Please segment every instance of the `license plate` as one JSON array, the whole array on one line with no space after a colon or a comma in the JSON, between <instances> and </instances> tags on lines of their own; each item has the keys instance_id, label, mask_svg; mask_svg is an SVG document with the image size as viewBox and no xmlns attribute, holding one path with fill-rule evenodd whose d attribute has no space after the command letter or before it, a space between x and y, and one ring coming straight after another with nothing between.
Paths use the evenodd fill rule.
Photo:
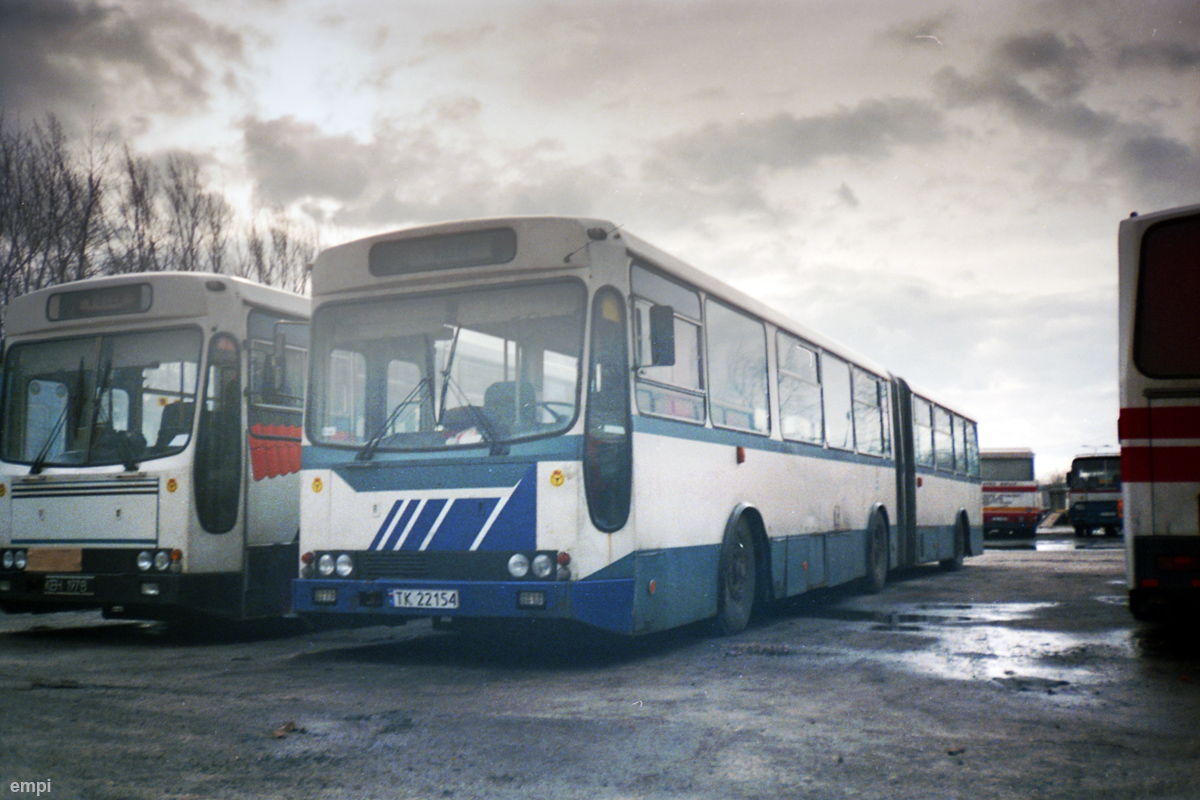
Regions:
<instances>
[{"instance_id":1,"label":"license plate","mask_svg":"<svg viewBox=\"0 0 1200 800\"><path fill-rule=\"evenodd\" d=\"M457 590L429 590L407 589L392 589L390 593L391 597L391 605L396 608L417 609L457 609L459 605L459 594Z\"/></svg>"},{"instance_id":2,"label":"license plate","mask_svg":"<svg viewBox=\"0 0 1200 800\"><path fill-rule=\"evenodd\" d=\"M47 595L87 596L94 595L93 576L65 575L49 575L44 578L43 593Z\"/></svg>"}]
</instances>

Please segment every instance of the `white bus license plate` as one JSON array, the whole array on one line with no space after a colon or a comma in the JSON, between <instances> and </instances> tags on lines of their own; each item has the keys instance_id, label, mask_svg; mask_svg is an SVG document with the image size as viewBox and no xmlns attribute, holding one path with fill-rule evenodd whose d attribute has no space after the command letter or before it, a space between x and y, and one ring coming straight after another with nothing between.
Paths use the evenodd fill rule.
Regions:
<instances>
[{"instance_id":1,"label":"white bus license plate","mask_svg":"<svg viewBox=\"0 0 1200 800\"><path fill-rule=\"evenodd\" d=\"M457 590L428 590L406 589L391 589L391 605L396 608L419 609L457 609L459 605L459 595Z\"/></svg>"},{"instance_id":2,"label":"white bus license plate","mask_svg":"<svg viewBox=\"0 0 1200 800\"><path fill-rule=\"evenodd\" d=\"M87 596L95 594L91 576L74 576L48 575L44 578L43 593L49 595Z\"/></svg>"}]
</instances>

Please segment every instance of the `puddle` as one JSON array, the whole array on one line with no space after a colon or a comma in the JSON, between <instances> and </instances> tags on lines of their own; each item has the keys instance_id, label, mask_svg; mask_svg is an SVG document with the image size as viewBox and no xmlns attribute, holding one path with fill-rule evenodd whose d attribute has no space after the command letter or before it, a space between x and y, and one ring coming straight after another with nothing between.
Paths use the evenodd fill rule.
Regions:
<instances>
[{"instance_id":1,"label":"puddle","mask_svg":"<svg viewBox=\"0 0 1200 800\"><path fill-rule=\"evenodd\" d=\"M932 603L895 607L883 610L858 608L851 604L821 610L819 616L864 626L865 630L920 635L921 640L908 649L847 650L847 655L875 660L941 679L991 682L1014 691L1059 694L1075 686L1098 684L1104 681L1103 667L1114 658L1134 656L1134 646L1126 630L1081 634L1009 628L1008 623L1035 618L1039 612L1058 604L1051 602L975 604Z\"/></svg>"}]
</instances>

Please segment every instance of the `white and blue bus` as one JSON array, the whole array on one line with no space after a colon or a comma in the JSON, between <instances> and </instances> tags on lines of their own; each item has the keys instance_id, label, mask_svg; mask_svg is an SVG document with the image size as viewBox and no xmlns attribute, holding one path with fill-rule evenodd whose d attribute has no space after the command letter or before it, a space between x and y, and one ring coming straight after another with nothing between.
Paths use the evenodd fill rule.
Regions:
<instances>
[{"instance_id":1,"label":"white and blue bus","mask_svg":"<svg viewBox=\"0 0 1200 800\"><path fill-rule=\"evenodd\" d=\"M725 633L743 629L757 603L858 580L880 590L891 570L934 560L952 569L982 549L979 455L974 421L869 362L605 221L568 218L517 218L455 222L376 236L325 250L314 263L312 344L302 472L300 578L292 585L295 611L397 621L430 616L438 622L508 618L569 620L624 634L642 634L711 618Z\"/></svg>"},{"instance_id":2,"label":"white and blue bus","mask_svg":"<svg viewBox=\"0 0 1200 800\"><path fill-rule=\"evenodd\" d=\"M298 549L300 434L307 354L308 298L231 277L198 273L146 273L79 281L26 294L9 302L4 313L6 347L0 421L0 608L13 613L101 608L106 616L163 620L199 614L239 619L287 614Z\"/></svg>"}]
</instances>

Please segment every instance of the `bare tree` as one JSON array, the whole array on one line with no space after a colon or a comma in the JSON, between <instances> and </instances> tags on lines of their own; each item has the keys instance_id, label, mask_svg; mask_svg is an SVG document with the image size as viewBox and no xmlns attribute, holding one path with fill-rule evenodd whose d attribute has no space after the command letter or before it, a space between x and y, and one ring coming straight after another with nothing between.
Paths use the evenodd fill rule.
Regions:
<instances>
[{"instance_id":1,"label":"bare tree","mask_svg":"<svg viewBox=\"0 0 1200 800\"><path fill-rule=\"evenodd\" d=\"M275 209L261 229L258 221L252 222L245 237L245 255L236 271L238 275L258 282L300 293L305 291L309 266L314 259L319 248L317 233L310 227L301 225L290 218L280 209Z\"/></svg>"},{"instance_id":2,"label":"bare tree","mask_svg":"<svg viewBox=\"0 0 1200 800\"><path fill-rule=\"evenodd\" d=\"M134 156L127 145L124 150L116 214L108 243L109 271L113 273L127 273L157 271L162 269L159 251L161 220L156 201L163 185L158 170L148 158Z\"/></svg>"}]
</instances>

